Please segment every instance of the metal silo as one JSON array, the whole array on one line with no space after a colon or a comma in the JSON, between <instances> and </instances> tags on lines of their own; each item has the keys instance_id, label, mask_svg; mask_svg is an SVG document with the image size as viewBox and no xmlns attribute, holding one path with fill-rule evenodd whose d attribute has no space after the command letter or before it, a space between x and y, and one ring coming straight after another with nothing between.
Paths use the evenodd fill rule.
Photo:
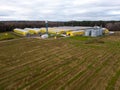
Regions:
<instances>
[{"instance_id":1,"label":"metal silo","mask_svg":"<svg viewBox=\"0 0 120 90\"><path fill-rule=\"evenodd\" d=\"M91 32L91 36L93 37L97 37L98 35L98 30L94 30L94 28Z\"/></svg>"},{"instance_id":2,"label":"metal silo","mask_svg":"<svg viewBox=\"0 0 120 90\"><path fill-rule=\"evenodd\" d=\"M85 36L90 36L91 34L91 30L89 29L90 30L85 30Z\"/></svg>"},{"instance_id":3,"label":"metal silo","mask_svg":"<svg viewBox=\"0 0 120 90\"><path fill-rule=\"evenodd\" d=\"M100 37L101 36L103 35L103 31L101 27L99 30Z\"/></svg>"}]
</instances>

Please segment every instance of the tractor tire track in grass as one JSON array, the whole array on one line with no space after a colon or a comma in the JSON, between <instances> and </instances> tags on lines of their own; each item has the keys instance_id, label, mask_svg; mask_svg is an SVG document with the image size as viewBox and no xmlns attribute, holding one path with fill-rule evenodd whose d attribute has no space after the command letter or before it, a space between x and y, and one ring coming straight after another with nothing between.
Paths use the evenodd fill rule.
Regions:
<instances>
[{"instance_id":1,"label":"tractor tire track in grass","mask_svg":"<svg viewBox=\"0 0 120 90\"><path fill-rule=\"evenodd\" d=\"M44 57L51 57L51 55L53 55L59 53L60 56L62 54L62 50L56 50L56 49L53 49L45 53L52 53L52 54L45 56L42 55L43 56L37 59L35 59L35 63L38 59L44 59ZM23 66L23 65L20 65L20 63L15 63L16 67L8 68L12 70L15 68L19 67L19 66ZM24 63L24 65L26 65L26 63L25 62L27 62L28 63L34 62L34 60L30 62L27 62L26 60L24 60L25 62L21 62ZM66 53L72 50L72 49L66 48L66 50L67 52ZM40 51L38 50L38 53L37 53L38 56L40 54ZM10 70L7 70L10 71ZM43 53L43 52L42 52ZM23 56L24 57L24 56ZM33 56L32 56L33 57ZM35 56L36 57L36 56ZM21 58L22 58L22 57ZM27 59L27 58L26 58ZM28 60L29 60L29 59ZM19 66L18 65L19 65ZM13 68L13 69L12 69ZM7 71L6 72L7 72Z\"/></svg>"},{"instance_id":2,"label":"tractor tire track in grass","mask_svg":"<svg viewBox=\"0 0 120 90\"><path fill-rule=\"evenodd\" d=\"M65 65L67 65L73 62L73 61L75 61L75 60L73 60L71 61L71 60L68 60L68 62L60 65L58 67L56 67L49 70L48 72L42 74L43 75L36 78L27 84L27 85L23 86L20 89L26 88L27 86L31 85L31 84L36 82L36 83L42 78L45 76L48 75L54 71L55 72L58 69L65 66ZM64 59L65 61L66 62L66 59ZM68 63L69 62L69 63Z\"/></svg>"},{"instance_id":3,"label":"tractor tire track in grass","mask_svg":"<svg viewBox=\"0 0 120 90\"><path fill-rule=\"evenodd\" d=\"M42 68L45 69L49 68L48 69L52 67L49 67L46 68L44 64L44 67L40 67L43 72L44 71L46 70L42 70ZM54 64L50 63L52 65L50 66L55 66L53 65L57 66L59 64L55 63L57 64L52 63ZM48 66L50 65L48 64L47 64ZM62 64L62 63L61 62L61 64ZM41 65L40 64L40 66L41 66Z\"/></svg>"},{"instance_id":4,"label":"tractor tire track in grass","mask_svg":"<svg viewBox=\"0 0 120 90\"><path fill-rule=\"evenodd\" d=\"M36 50L40 48L41 48L40 50L42 49L42 51L45 51L43 49L47 49L46 47L50 47L50 46L48 46L50 42L49 42L48 45L47 45L43 47L41 46L41 43L44 44L44 43L41 42L41 43L40 42L38 43L38 42L33 43L32 45L30 44L31 42L30 42L27 44L27 42L25 43L25 46L23 42L22 45L17 44L17 45L13 46L14 47L14 50L12 50L12 53L11 50L8 51L8 49L6 49L6 51L4 51L5 49L3 48L4 50L1 50L2 52L0 53L1 56L3 54L4 57L4 52L6 52L6 54L9 53L9 56L13 56L13 55L16 56L17 53L16 53L18 51L22 53L18 53L18 56L17 57L20 57L20 55L26 54L25 53L33 52L35 48ZM28 51L28 49L30 49L30 51ZM27 49L27 52L25 51ZM60 43L60 41L58 41ZM28 47L26 48L26 46ZM37 47L36 47L37 44ZM12 57L9 57L12 58ZM34 46L32 47L32 46ZM23 50L21 51L21 50ZM8 47L8 46L7 46ZM22 48L21 48L22 47ZM41 47L42 47L42 48ZM19 48L20 48L20 49ZM6 55L5 55L6 56Z\"/></svg>"},{"instance_id":5,"label":"tractor tire track in grass","mask_svg":"<svg viewBox=\"0 0 120 90\"><path fill-rule=\"evenodd\" d=\"M32 61L32 62L27 62L29 66L29 64L33 63L33 62L36 62L38 64L39 61L40 63L44 63L44 62L47 63L48 60L48 63L50 63L52 59L52 57L49 58L49 59L46 60L43 60L43 62L41 62L41 60L39 60L40 58L36 59L35 61ZM16 67L15 68L11 70L12 72L11 73L14 72L13 70L16 69L17 71L20 71L18 70L18 67ZM22 69L20 67L22 67L23 68L24 65L26 67L27 64L24 63L25 64L19 67L19 69ZM59 53L60 54L59 52L56 51L56 52L53 53L56 53L56 54ZM10 71L7 72L7 73L10 73ZM67 50L68 51L68 50ZM51 60L50 59L51 59ZM23 70L24 71L24 70ZM9 74L8 75L9 75Z\"/></svg>"},{"instance_id":6,"label":"tractor tire track in grass","mask_svg":"<svg viewBox=\"0 0 120 90\"><path fill-rule=\"evenodd\" d=\"M17 41L5 42L0 43L0 50L3 52L0 52L0 88L2 90L21 90L25 89L30 90L59 90L63 89L72 90L87 90L85 89L94 90L98 89L100 90L109 89L111 90L118 89L120 76L120 63L119 58L120 58L119 54L120 50L120 43L116 40L110 40L113 38L109 37L109 40L108 40L104 38L105 43L103 44L84 44L84 42L80 42L79 40L66 39L56 40L45 40L29 39ZM16 49L19 48L18 50ZM6 55L3 54L5 53Z\"/></svg>"},{"instance_id":7,"label":"tractor tire track in grass","mask_svg":"<svg viewBox=\"0 0 120 90\"><path fill-rule=\"evenodd\" d=\"M87 67L84 73L82 73L81 72L75 75L69 80L64 85L59 88L60 90L64 90L66 88L66 86L69 86L72 83L72 85L74 85L74 86L78 86L77 84L73 84L73 83L75 83L76 80L79 78L80 78L81 75L83 75L84 76L84 78L81 79L87 78L89 76L86 74L90 68L92 68L92 66L96 63L98 63L99 60L98 61L99 57L96 57L96 58L94 57L94 61L91 61L92 62L92 64L90 64ZM106 56L107 52L102 53L104 54L104 56ZM82 74L85 74L85 75ZM85 76L87 76L85 77ZM82 80L83 81L83 80Z\"/></svg>"},{"instance_id":8,"label":"tractor tire track in grass","mask_svg":"<svg viewBox=\"0 0 120 90\"><path fill-rule=\"evenodd\" d=\"M94 78L97 74L97 73L101 71L99 70L101 70L106 66L109 61L109 59L113 57L113 55L110 55L106 60L106 61L102 63L102 65L97 68L96 69L94 73L89 75L89 77L84 80L80 85L78 89L82 89L86 87L85 86L90 82L90 79L91 81L93 77ZM104 58L104 60L105 60L105 59Z\"/></svg>"},{"instance_id":9,"label":"tractor tire track in grass","mask_svg":"<svg viewBox=\"0 0 120 90\"><path fill-rule=\"evenodd\" d=\"M39 89L43 89L43 87L46 87L47 86L48 89L48 84L49 84L50 87L52 83L54 83L56 80L57 79L57 81L59 81L58 79L62 80L63 77L65 77L66 75L68 76L68 75L70 75L72 72L73 74L76 73L76 71L79 72L79 71L77 71L77 70L80 70L78 68L80 68L82 64L83 65L82 67L84 66L85 67L83 64L85 64L88 59L87 57L90 57L91 55L88 54L89 56L86 55L87 56L84 60L84 61L79 64L79 63L75 65L75 67L73 67L73 69L72 68L60 74L58 74L58 76L55 77L55 78L53 78L51 80L49 79L48 83L47 82L41 86ZM64 76L62 77L62 75ZM35 89L35 87L33 89ZM44 86L42 87L42 86ZM75 69L75 70L74 69ZM76 70L77 69L77 70ZM75 71L75 72L74 71ZM74 73L73 73L74 72ZM61 77L60 77L61 76ZM61 78L61 79L60 78ZM46 84L47 83L47 84ZM35 85L34 85L35 86ZM38 88L37 89L38 89ZM50 89L50 88L49 89Z\"/></svg>"},{"instance_id":10,"label":"tractor tire track in grass","mask_svg":"<svg viewBox=\"0 0 120 90\"><path fill-rule=\"evenodd\" d=\"M107 88L106 86L106 90L115 90L115 86L116 82L120 76L120 69L119 72L118 70L114 76L113 76L109 82Z\"/></svg>"},{"instance_id":11,"label":"tractor tire track in grass","mask_svg":"<svg viewBox=\"0 0 120 90\"><path fill-rule=\"evenodd\" d=\"M6 55L9 54L9 56L12 56L12 55L16 56L17 55L19 56L19 53L15 53L18 52L18 51L21 52L23 54L26 53L25 50L27 49L28 52L28 49L30 49L30 51L36 48L37 49L36 46L38 47L38 49L41 47L42 47L41 49L44 49L44 48L47 49L47 47L53 48L48 45L53 44L51 42L48 42L47 45L46 45L43 47L43 44L45 44L45 42L42 41L42 40L40 42L35 42L33 44L31 44L32 43L32 41L28 42L21 43L21 45L19 43L17 45L12 44L12 47L14 47L14 51L13 48L10 48L11 46L8 46L4 49L4 48L2 48L0 49L2 52L0 52L0 56L2 56L3 55L4 56L4 52L6 52ZM57 43L60 43L60 41L57 41ZM8 51L8 49L10 50ZM42 50L43 52L44 50ZM57 44L56 44L57 47ZM43 43L41 44L41 43ZM54 45L55 46L55 45ZM39 46L39 47L38 46ZM11 58L11 57L10 58Z\"/></svg>"},{"instance_id":12,"label":"tractor tire track in grass","mask_svg":"<svg viewBox=\"0 0 120 90\"><path fill-rule=\"evenodd\" d=\"M120 90L120 77L119 77L116 82L115 86L115 90Z\"/></svg>"},{"instance_id":13,"label":"tractor tire track in grass","mask_svg":"<svg viewBox=\"0 0 120 90\"><path fill-rule=\"evenodd\" d=\"M24 58L26 56L26 53L28 54L28 56L30 56L29 53L32 53L34 51L34 49L32 51L30 50L30 51L25 52L25 53L23 52L25 55L22 54L22 55L19 56L16 58L15 59L20 59L20 58ZM38 50L36 49L37 51L39 50L39 51L41 51L41 49L38 48ZM42 50L43 52L40 53L43 53L47 51ZM14 65L15 64L16 65L16 63L13 64L11 64ZM6 61L6 62L9 62L9 61ZM20 62L22 61L20 60ZM19 64L19 62L17 62ZM39 54L40 52L38 53ZM33 55L30 55L33 56ZM52 49L52 48L51 48ZM13 58L14 59L14 58ZM15 60L16 61L16 60Z\"/></svg>"},{"instance_id":14,"label":"tractor tire track in grass","mask_svg":"<svg viewBox=\"0 0 120 90\"><path fill-rule=\"evenodd\" d=\"M91 87L91 90L94 90L98 88L102 90L105 89L106 86L108 82L115 72L118 71L119 67L120 69L120 63L119 59L120 57L118 53L118 51L116 51L114 55L112 57L112 61L109 61L106 66L104 66L102 70L98 73L97 72L96 77L95 77L89 82L94 82L94 84L92 83L87 83L89 84L85 86L87 87ZM98 78L99 77L101 78Z\"/></svg>"},{"instance_id":15,"label":"tractor tire track in grass","mask_svg":"<svg viewBox=\"0 0 120 90\"><path fill-rule=\"evenodd\" d=\"M33 43L37 41L29 39L22 39L24 40L20 40L13 42L9 42L3 43L5 42L0 43L0 49L7 49L12 46L13 46L13 47L18 45L22 46L24 44L30 44L32 41ZM22 41L22 42L21 43L21 41ZM11 43L12 43L12 44L11 45ZM4 48L5 47L7 48Z\"/></svg>"},{"instance_id":16,"label":"tractor tire track in grass","mask_svg":"<svg viewBox=\"0 0 120 90\"><path fill-rule=\"evenodd\" d=\"M91 79L89 82L94 82L94 83L89 83L85 85L84 90L86 87L90 87L91 89L90 90L94 90L98 88L102 90L105 89L106 86L109 80L114 73L114 70L113 71L111 67L108 67L108 65L105 66L104 68L100 70L95 76L93 79ZM104 76L102 75L102 72L105 72L106 74L104 74ZM99 80L98 77L102 77ZM116 63L117 64L117 63ZM112 66L112 65L111 65ZM91 86L91 87L90 87Z\"/></svg>"},{"instance_id":17,"label":"tractor tire track in grass","mask_svg":"<svg viewBox=\"0 0 120 90\"><path fill-rule=\"evenodd\" d=\"M26 54L28 54L29 56L28 58L32 59L33 58L40 55L40 54L43 54L42 56L42 58L46 56L44 56L44 53L53 53L53 54L55 53L55 54L57 54L57 52L59 53L59 52L61 52L62 50L51 49L51 50L49 50L48 52L45 51L45 52L42 52L39 49L37 50L38 52L34 52L37 53L36 55L32 55L32 52L31 55L27 53L23 55L22 57L18 57L18 59L23 58L23 60L24 62L22 62L22 60L19 61L19 62L13 64L15 64L14 67L11 68L16 68L15 65L18 67L18 64L20 66L21 63L25 63L26 62L28 63L27 61L29 61L29 59L26 58L26 60L24 60L25 55L26 56ZM4 67L4 68L2 68L3 71L5 71L4 68L8 68L8 67ZM9 69L11 69L10 67ZM8 70L9 72L10 70ZM70 49L68 48L68 49ZM49 56L50 56L51 54ZM28 60L26 61L26 60ZM31 57L31 58L30 57ZM6 72L7 72L7 71Z\"/></svg>"},{"instance_id":18,"label":"tractor tire track in grass","mask_svg":"<svg viewBox=\"0 0 120 90\"><path fill-rule=\"evenodd\" d=\"M55 51L50 51L53 52ZM15 65L17 64L16 62ZM19 66L15 67L16 68ZM57 53L56 51L55 53ZM54 50L54 49L53 48L53 50ZM59 51L60 51L60 50L59 49ZM38 54L39 56L39 53ZM50 56L51 56L51 55L50 54ZM43 57L44 57L44 56L43 55ZM23 63L23 62L22 61L22 63Z\"/></svg>"},{"instance_id":19,"label":"tractor tire track in grass","mask_svg":"<svg viewBox=\"0 0 120 90\"><path fill-rule=\"evenodd\" d=\"M79 84L81 85L81 83L84 83L82 82L86 80L82 80ZM76 85L78 87L80 85L74 84L72 85ZM88 74L87 76L89 76ZM84 77L83 75L82 77ZM86 79L86 78L85 77L85 79ZM74 89L75 89L75 88L74 87ZM81 88L80 87L80 89L81 89Z\"/></svg>"}]
</instances>

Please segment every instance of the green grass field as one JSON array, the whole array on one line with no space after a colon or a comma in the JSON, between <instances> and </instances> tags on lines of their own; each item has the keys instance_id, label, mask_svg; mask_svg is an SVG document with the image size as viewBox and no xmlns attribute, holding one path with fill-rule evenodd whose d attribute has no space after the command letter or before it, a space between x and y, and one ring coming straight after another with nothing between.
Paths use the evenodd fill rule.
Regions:
<instances>
[{"instance_id":1,"label":"green grass field","mask_svg":"<svg viewBox=\"0 0 120 90\"><path fill-rule=\"evenodd\" d=\"M3 32L5 33L0 33L0 41L4 40L8 40L20 38L20 36L16 35L12 32Z\"/></svg>"},{"instance_id":2,"label":"green grass field","mask_svg":"<svg viewBox=\"0 0 120 90\"><path fill-rule=\"evenodd\" d=\"M28 38L13 41L5 42L0 42L0 90L120 90L120 33L109 36L95 38L83 37L73 37L57 39L50 39L43 40Z\"/></svg>"}]
</instances>

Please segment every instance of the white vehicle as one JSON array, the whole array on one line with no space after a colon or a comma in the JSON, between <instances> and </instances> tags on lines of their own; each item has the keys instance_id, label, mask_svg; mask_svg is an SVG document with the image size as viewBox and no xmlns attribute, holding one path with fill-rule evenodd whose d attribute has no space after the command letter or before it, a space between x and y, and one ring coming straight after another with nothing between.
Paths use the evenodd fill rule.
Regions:
<instances>
[{"instance_id":1,"label":"white vehicle","mask_svg":"<svg viewBox=\"0 0 120 90\"><path fill-rule=\"evenodd\" d=\"M48 34L44 34L40 36L42 37L40 38L45 39L49 37Z\"/></svg>"}]
</instances>

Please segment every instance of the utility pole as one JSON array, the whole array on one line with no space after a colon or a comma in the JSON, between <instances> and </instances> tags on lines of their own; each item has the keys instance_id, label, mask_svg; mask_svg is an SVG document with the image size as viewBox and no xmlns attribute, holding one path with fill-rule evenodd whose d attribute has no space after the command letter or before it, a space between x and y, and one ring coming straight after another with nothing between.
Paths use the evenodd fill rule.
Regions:
<instances>
[{"instance_id":1,"label":"utility pole","mask_svg":"<svg viewBox=\"0 0 120 90\"><path fill-rule=\"evenodd\" d=\"M48 21L47 20L45 21L46 27L46 34L48 34Z\"/></svg>"}]
</instances>

